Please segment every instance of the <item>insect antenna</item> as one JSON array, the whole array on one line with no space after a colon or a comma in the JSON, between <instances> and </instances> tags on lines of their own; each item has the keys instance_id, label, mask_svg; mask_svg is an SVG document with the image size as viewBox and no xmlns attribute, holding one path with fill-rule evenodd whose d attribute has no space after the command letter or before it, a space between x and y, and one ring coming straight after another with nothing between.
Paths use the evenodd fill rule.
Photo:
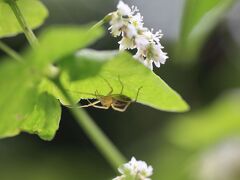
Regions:
<instances>
[{"instance_id":1,"label":"insect antenna","mask_svg":"<svg viewBox=\"0 0 240 180\"><path fill-rule=\"evenodd\" d=\"M139 87L134 101L132 102L137 102L137 101L140 91L143 87L142 85L141 87Z\"/></svg>"},{"instance_id":2,"label":"insect antenna","mask_svg":"<svg viewBox=\"0 0 240 180\"><path fill-rule=\"evenodd\" d=\"M118 79L121 85L121 89L120 94L124 93L123 92L124 86L122 81L121 80L119 75L118 74Z\"/></svg>"}]
</instances>

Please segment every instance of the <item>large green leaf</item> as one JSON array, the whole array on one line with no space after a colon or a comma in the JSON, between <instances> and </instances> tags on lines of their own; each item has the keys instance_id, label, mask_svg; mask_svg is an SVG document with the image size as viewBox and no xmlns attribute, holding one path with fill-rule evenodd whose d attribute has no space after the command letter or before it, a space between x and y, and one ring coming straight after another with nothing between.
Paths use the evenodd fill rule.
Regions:
<instances>
[{"instance_id":1,"label":"large green leaf","mask_svg":"<svg viewBox=\"0 0 240 180\"><path fill-rule=\"evenodd\" d=\"M179 46L179 55L183 55L183 60L192 60L198 55L199 51L203 45L211 31L213 30L229 8L236 0L186 0L182 23Z\"/></svg>"},{"instance_id":2,"label":"large green leaf","mask_svg":"<svg viewBox=\"0 0 240 180\"><path fill-rule=\"evenodd\" d=\"M79 92L91 93L95 94L96 89L100 94L104 95L108 94L112 86L114 94L119 94L121 90L121 84L118 78L118 76L124 85L123 94L129 97L133 100L135 100L139 88L142 87L137 98L137 102L150 106L157 109L168 111L184 111L188 110L188 106L180 96L173 90L160 78L139 62L132 58L132 56L126 52L114 55L114 53L104 52L99 52L91 50L84 50L79 52L76 56L69 57L59 63L60 66L64 71L61 78L63 84L76 100L87 98L94 98L94 95L89 95ZM55 95L64 102L64 99L61 99L61 95L57 94L55 90ZM106 83L108 82L111 87Z\"/></svg>"},{"instance_id":3,"label":"large green leaf","mask_svg":"<svg viewBox=\"0 0 240 180\"><path fill-rule=\"evenodd\" d=\"M176 118L176 119L169 129L168 136L172 142L181 146L189 148L201 148L206 146L212 143L215 143L223 138L234 135L239 134L240 130L240 110L239 112L240 104L240 90L236 90L230 93L223 96L211 105L202 110L188 115L184 115L180 117Z\"/></svg>"},{"instance_id":4,"label":"large green leaf","mask_svg":"<svg viewBox=\"0 0 240 180\"><path fill-rule=\"evenodd\" d=\"M38 0L18 0L16 1L19 7L29 26L33 29L38 27L43 23L45 19L48 15L48 12L44 5ZM0 38L3 37L12 36L22 32L22 29L19 24L15 16L10 7L4 0L0 0Z\"/></svg>"},{"instance_id":5,"label":"large green leaf","mask_svg":"<svg viewBox=\"0 0 240 180\"><path fill-rule=\"evenodd\" d=\"M38 48L34 51L29 54L28 55L28 59L32 60L32 61L37 68L42 68L48 65L57 61L65 56L66 56L73 53L77 50L87 46L94 42L103 35L103 28L99 27L98 27L91 29L91 25L88 25L84 26L57 26L51 27L45 30L40 34L39 39L40 44Z\"/></svg>"},{"instance_id":6,"label":"large green leaf","mask_svg":"<svg viewBox=\"0 0 240 180\"><path fill-rule=\"evenodd\" d=\"M1 110L0 117L0 138L9 137L14 136L18 134L22 131L38 134L42 139L49 140L53 137L58 127L61 112L59 102L51 96L46 94L39 95L37 87L38 81L33 72L25 66L17 63L3 62L5 63L1 63L0 70L0 106Z\"/></svg>"}]
</instances>

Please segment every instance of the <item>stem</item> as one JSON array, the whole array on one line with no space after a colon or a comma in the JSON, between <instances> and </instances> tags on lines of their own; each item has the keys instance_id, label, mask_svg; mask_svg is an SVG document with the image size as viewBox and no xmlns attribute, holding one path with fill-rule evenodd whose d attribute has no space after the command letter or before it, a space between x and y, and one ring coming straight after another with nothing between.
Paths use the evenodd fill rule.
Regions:
<instances>
[{"instance_id":1,"label":"stem","mask_svg":"<svg viewBox=\"0 0 240 180\"><path fill-rule=\"evenodd\" d=\"M90 30L94 29L103 25L106 23L107 23L111 20L112 14L113 13L109 13L109 14L105 16L102 20L98 21L95 25L92 26Z\"/></svg>"},{"instance_id":2,"label":"stem","mask_svg":"<svg viewBox=\"0 0 240 180\"><path fill-rule=\"evenodd\" d=\"M37 48L36 47L38 43L37 39L30 27L28 25L23 15L16 2L16 0L4 0L8 3L16 17L16 18L22 29L28 41L33 48Z\"/></svg>"},{"instance_id":3,"label":"stem","mask_svg":"<svg viewBox=\"0 0 240 180\"><path fill-rule=\"evenodd\" d=\"M115 170L121 165L126 162L126 159L112 143L96 124L93 120L83 109L79 109L77 105L74 102L71 97L64 88L59 80L60 79L58 79L54 81L65 97L73 108L69 108L71 112L90 139L92 141L102 154L112 166Z\"/></svg>"},{"instance_id":4,"label":"stem","mask_svg":"<svg viewBox=\"0 0 240 180\"><path fill-rule=\"evenodd\" d=\"M17 61L23 63L23 60L19 54L4 43L1 41L0 42L0 49L10 56L11 57Z\"/></svg>"}]
</instances>

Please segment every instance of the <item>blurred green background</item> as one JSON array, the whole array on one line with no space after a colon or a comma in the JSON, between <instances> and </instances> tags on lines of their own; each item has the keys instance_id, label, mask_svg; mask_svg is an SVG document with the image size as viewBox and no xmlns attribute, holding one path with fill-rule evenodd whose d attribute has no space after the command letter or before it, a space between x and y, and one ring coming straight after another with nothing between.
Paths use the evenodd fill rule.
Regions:
<instances>
[{"instance_id":1,"label":"blurred green background","mask_svg":"<svg viewBox=\"0 0 240 180\"><path fill-rule=\"evenodd\" d=\"M132 104L124 114L111 110L102 110L91 108L86 109L97 123L124 154L129 158L134 156L138 159L144 160L154 167L154 174L153 179L164 180L240 180L240 174L240 54L240 2L229 0L185 0L155 0L147 1L129 0L125 3L138 6L144 18L145 25L156 30L162 29L164 35L162 43L170 58L160 69L155 69L155 72L186 99L192 108L190 112L182 114L161 112L139 104ZM36 136L23 133L17 137L0 140L0 180L62 180L71 179L103 180L113 178L116 174L101 155L95 148L69 113L64 107L60 127L54 140L50 142L44 142ZM107 0L43 0L44 4L48 7L50 15L45 24L36 33L43 28L52 24L83 24L93 21L97 21L116 8L117 1ZM118 49L117 40L109 35L94 45L94 49ZM17 51L28 45L23 35L12 38L7 38L3 40Z\"/></svg>"}]
</instances>

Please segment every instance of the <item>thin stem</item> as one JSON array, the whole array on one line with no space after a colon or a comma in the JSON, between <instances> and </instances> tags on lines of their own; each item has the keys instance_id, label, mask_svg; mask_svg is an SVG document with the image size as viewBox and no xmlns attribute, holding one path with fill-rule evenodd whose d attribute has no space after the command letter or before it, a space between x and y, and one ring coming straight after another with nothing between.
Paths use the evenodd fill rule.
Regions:
<instances>
[{"instance_id":1,"label":"thin stem","mask_svg":"<svg viewBox=\"0 0 240 180\"><path fill-rule=\"evenodd\" d=\"M23 63L23 60L19 54L4 43L1 41L0 42L0 49L3 51L15 60L19 62Z\"/></svg>"},{"instance_id":2,"label":"thin stem","mask_svg":"<svg viewBox=\"0 0 240 180\"><path fill-rule=\"evenodd\" d=\"M59 80L54 80L55 83L73 108L69 108L71 112L85 132L102 154L112 166L115 170L121 165L126 162L126 159L112 143L96 124L90 116L82 109L77 108L77 107L72 99L62 85Z\"/></svg>"},{"instance_id":3,"label":"thin stem","mask_svg":"<svg viewBox=\"0 0 240 180\"><path fill-rule=\"evenodd\" d=\"M105 16L102 20L98 21L95 25L92 26L90 30L94 29L103 25L106 23L107 23L111 20L112 14L113 13L109 13L109 14Z\"/></svg>"},{"instance_id":4,"label":"thin stem","mask_svg":"<svg viewBox=\"0 0 240 180\"><path fill-rule=\"evenodd\" d=\"M16 2L16 0L4 0L8 3L16 17L26 37L30 44L33 48L37 48L36 47L38 43L37 39L30 27L28 25L21 11Z\"/></svg>"}]
</instances>

